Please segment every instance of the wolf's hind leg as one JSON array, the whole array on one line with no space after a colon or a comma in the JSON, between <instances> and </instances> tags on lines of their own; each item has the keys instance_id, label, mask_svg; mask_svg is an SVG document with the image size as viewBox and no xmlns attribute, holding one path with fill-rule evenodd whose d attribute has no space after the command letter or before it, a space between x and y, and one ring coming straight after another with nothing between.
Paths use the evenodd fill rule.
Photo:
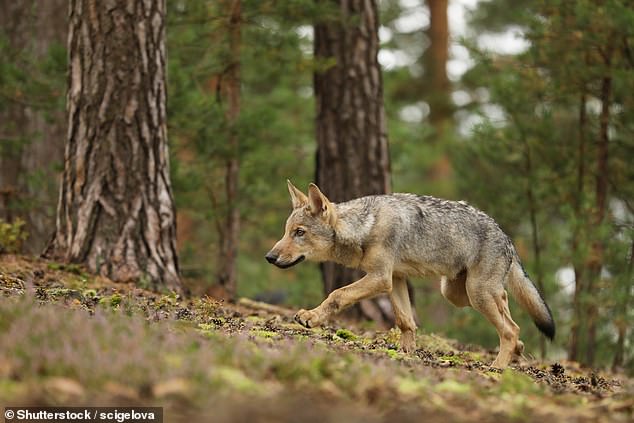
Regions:
<instances>
[{"instance_id":1,"label":"wolf's hind leg","mask_svg":"<svg viewBox=\"0 0 634 423\"><path fill-rule=\"evenodd\" d=\"M415 337L416 327L408 291L406 278L401 275L394 274L392 280L392 291L389 295L394 312L396 324L399 328L401 332L400 345L402 350L407 353L415 351L416 347L416 341Z\"/></svg>"},{"instance_id":2,"label":"wolf's hind leg","mask_svg":"<svg viewBox=\"0 0 634 423\"><path fill-rule=\"evenodd\" d=\"M452 279L448 279L443 275L441 279L441 292L444 297L456 307L466 307L471 305L467 293L465 284L466 284L467 271L462 271Z\"/></svg>"},{"instance_id":3,"label":"wolf's hind leg","mask_svg":"<svg viewBox=\"0 0 634 423\"><path fill-rule=\"evenodd\" d=\"M508 306L508 296L502 285L503 272L495 272L489 277L479 277L476 273L468 275L466 283L466 290L472 306L486 317L496 327L500 341L500 349L498 355L491 366L503 369L507 367L515 353L520 353L523 348L523 344L519 340L520 327L512 320Z\"/></svg>"}]
</instances>

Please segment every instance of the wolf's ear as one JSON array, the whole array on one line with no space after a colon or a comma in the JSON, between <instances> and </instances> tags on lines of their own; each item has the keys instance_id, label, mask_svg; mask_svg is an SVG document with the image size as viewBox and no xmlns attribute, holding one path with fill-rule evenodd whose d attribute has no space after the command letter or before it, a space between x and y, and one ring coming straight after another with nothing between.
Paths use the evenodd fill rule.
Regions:
<instances>
[{"instance_id":1,"label":"wolf's ear","mask_svg":"<svg viewBox=\"0 0 634 423\"><path fill-rule=\"evenodd\" d=\"M334 225L336 218L335 211L333 205L314 183L310 183L308 191L308 202L311 213L316 217L320 217L331 224Z\"/></svg>"},{"instance_id":2,"label":"wolf's ear","mask_svg":"<svg viewBox=\"0 0 634 423\"><path fill-rule=\"evenodd\" d=\"M293 210L304 206L308 204L308 197L291 183L290 180L287 180L288 189L291 197Z\"/></svg>"}]
</instances>

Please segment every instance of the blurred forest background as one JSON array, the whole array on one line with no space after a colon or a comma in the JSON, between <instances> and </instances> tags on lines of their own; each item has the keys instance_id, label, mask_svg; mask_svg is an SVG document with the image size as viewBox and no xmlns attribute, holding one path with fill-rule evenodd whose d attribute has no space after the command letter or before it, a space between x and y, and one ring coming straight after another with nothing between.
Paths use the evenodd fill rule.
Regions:
<instances>
[{"instance_id":1,"label":"blurred forest background","mask_svg":"<svg viewBox=\"0 0 634 423\"><path fill-rule=\"evenodd\" d=\"M248 0L169 0L157 9L156 32L158 62L166 66L167 96L166 120L172 194L176 207L177 249L176 274L190 292L232 298L243 296L312 309L339 281L323 283L319 266L306 263L285 272L265 263L264 254L281 235L290 206L285 179L302 188L315 179L335 202L379 191L411 192L467 201L494 217L513 239L528 272L550 304L558 326L556 342L546 345L524 312L512 307L530 353L572 358L586 364L634 369L633 336L634 182L634 7L629 0L382 0L378 1ZM76 131L67 129L76 104L71 63L85 65L83 13L91 20L94 4L77 0L0 0L0 250L35 255L60 244L62 205L73 189L59 191L65 151L70 155ZM412 281L421 328L491 347L497 344L496 331L473 309L454 309L439 295L438 280ZM389 153L377 168L355 161L371 148L389 146ZM77 260L101 274L113 275L86 253ZM369 123L346 119L358 110L368 110ZM152 270L136 281L156 287ZM327 107L333 102L343 106L328 118ZM122 70L116 78L133 80L135 73ZM368 193L353 182L359 180L374 188ZM355 86L345 78L359 81L360 91L346 90ZM330 134L337 134L333 159ZM157 100L165 98L159 83ZM113 9L117 1L102 2ZM372 316L372 308L359 313Z\"/></svg>"}]
</instances>

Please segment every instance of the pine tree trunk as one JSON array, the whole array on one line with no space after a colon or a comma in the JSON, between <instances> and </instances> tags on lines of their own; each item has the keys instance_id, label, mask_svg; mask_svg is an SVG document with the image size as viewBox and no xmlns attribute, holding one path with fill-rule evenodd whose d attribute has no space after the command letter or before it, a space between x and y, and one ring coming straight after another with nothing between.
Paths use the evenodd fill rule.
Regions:
<instances>
[{"instance_id":1,"label":"pine tree trunk","mask_svg":"<svg viewBox=\"0 0 634 423\"><path fill-rule=\"evenodd\" d=\"M175 237L175 216L170 177L166 124L165 2L137 0L71 0L68 46L69 62L69 85L67 102L68 130L65 157L65 166L59 199L55 235L46 254L71 262L85 264L90 271L121 281L139 281L151 288L181 291Z\"/></svg>"},{"instance_id":2,"label":"pine tree trunk","mask_svg":"<svg viewBox=\"0 0 634 423\"><path fill-rule=\"evenodd\" d=\"M626 354L626 342L628 331L633 330L628 324L628 315L630 308L629 301L632 296L629 285L626 283L621 286L622 294L621 305L617 309L617 318L615 323L617 331L617 339L612 366L613 373L617 371L624 365ZM630 253L627 270L625 277L625 281L632 281L632 277L634 274L634 239L633 237L630 247Z\"/></svg>"},{"instance_id":3,"label":"pine tree trunk","mask_svg":"<svg viewBox=\"0 0 634 423\"><path fill-rule=\"evenodd\" d=\"M609 151L609 138L610 108L612 100L612 79L609 75L602 79L600 99L602 106L599 118L599 139L597 145L597 168L595 176L595 214L592 222L595 228L600 228L604 223L607 210L609 171L608 163ZM584 364L592 366L594 363L596 348L596 336L599 313L599 306L597 297L598 291L597 286L601 279L604 257L605 243L602 236L599 232L594 238L591 248L590 257L588 265L588 293L591 299L587 305L587 322L588 326L586 352ZM605 64L609 67L609 62Z\"/></svg>"},{"instance_id":4,"label":"pine tree trunk","mask_svg":"<svg viewBox=\"0 0 634 423\"><path fill-rule=\"evenodd\" d=\"M528 140L521 130L521 140L524 146L524 166L525 176L527 180L526 187L526 195L528 206L533 252L535 267L535 278L536 286L543 295L545 292L543 281L543 271L541 257L541 245L537 220L537 202L534 191L535 183L534 179L533 155ZM540 337L540 355L543 360L546 356L546 345L544 337Z\"/></svg>"},{"instance_id":5,"label":"pine tree trunk","mask_svg":"<svg viewBox=\"0 0 634 423\"><path fill-rule=\"evenodd\" d=\"M334 61L334 65L325 71L315 73L314 81L317 109L316 127L317 149L316 181L324 193L334 202L340 202L370 194L382 194L390 191L390 167L383 98L381 70L377 58L379 45L378 34L379 22L376 1L346 0L339 1L340 20L315 24L314 50L316 59ZM322 275L326 294L358 279L362 276L359 271L347 269L332 263L322 264ZM378 315L377 310L366 303L363 308L356 308L356 314Z\"/></svg>"},{"instance_id":6,"label":"pine tree trunk","mask_svg":"<svg viewBox=\"0 0 634 423\"><path fill-rule=\"evenodd\" d=\"M609 163L609 141L610 109L612 102L612 79L610 72L613 45L610 44L603 56L606 74L601 80L599 96L601 104L601 111L599 115L599 128L595 161L596 167L593 172L595 183L594 199L595 203L589 218L580 212L581 208L576 205L576 215L583 223L583 232L591 239L589 255L582 261L575 257L575 293L573 307L573 319L568 354L569 360L577 360L589 366L594 364L596 349L597 324L599 319L598 288L601 278L604 260L605 241L600 231L605 222L608 211ZM584 126L587 118L585 107L585 96L582 96L582 108L580 114L580 125ZM579 244L579 229L573 233L573 255L577 255ZM578 190L583 187L583 173L585 168L582 160L579 165ZM579 149L580 161L585 153L585 141L581 132Z\"/></svg>"},{"instance_id":7,"label":"pine tree trunk","mask_svg":"<svg viewBox=\"0 0 634 423\"><path fill-rule=\"evenodd\" d=\"M581 337L581 324L583 317L582 299L584 295L585 280L585 276L583 272L583 263L579 256L580 247L582 243L581 237L584 226L585 214L583 206L585 189L586 169L585 163L586 159L586 148L587 110L586 106L587 96L585 92L580 95L579 106L577 169L577 180L574 207L575 225L573 229L573 233L571 245L575 283L575 290L573 300L573 316L568 347L568 360L578 360L578 355L579 345Z\"/></svg>"},{"instance_id":8,"label":"pine tree trunk","mask_svg":"<svg viewBox=\"0 0 634 423\"><path fill-rule=\"evenodd\" d=\"M229 0L226 8L231 11L228 26L229 50L231 59L225 76L226 82L222 85L222 90L227 103L227 109L226 116L231 132L229 136L229 150L225 165L225 180L226 214L224 220L224 227L221 235L220 252L218 264L217 281L223 289L227 298L235 299L237 284L237 259L240 224L240 214L238 204L239 160L238 153L239 141L237 131L237 125L240 112L240 55L241 33L241 0Z\"/></svg>"},{"instance_id":9,"label":"pine tree trunk","mask_svg":"<svg viewBox=\"0 0 634 423\"><path fill-rule=\"evenodd\" d=\"M446 70L449 54L449 33L448 10L448 0L427 0L430 16L430 25L427 33L430 43L425 55L425 71L426 84L429 88L426 97L430 107L430 122L438 133L442 134L447 126L452 113L452 108L450 100L450 84Z\"/></svg>"}]
</instances>

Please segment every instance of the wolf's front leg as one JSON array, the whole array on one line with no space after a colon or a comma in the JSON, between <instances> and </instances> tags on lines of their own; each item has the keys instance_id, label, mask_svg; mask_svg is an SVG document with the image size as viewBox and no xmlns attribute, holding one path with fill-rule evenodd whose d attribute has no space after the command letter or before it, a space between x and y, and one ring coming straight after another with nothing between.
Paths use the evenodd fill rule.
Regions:
<instances>
[{"instance_id":1,"label":"wolf's front leg","mask_svg":"<svg viewBox=\"0 0 634 423\"><path fill-rule=\"evenodd\" d=\"M401 349L406 353L410 353L416 351L416 339L415 337L416 327L408 291L406 277L394 274L393 277L393 288L390 297L395 317L396 324L399 328L401 332L400 343Z\"/></svg>"},{"instance_id":2,"label":"wolf's front leg","mask_svg":"<svg viewBox=\"0 0 634 423\"><path fill-rule=\"evenodd\" d=\"M309 328L322 325L329 317L354 304L364 299L373 297L380 294L392 292L392 277L382 272L375 274L368 274L359 280L351 284L335 290L317 307L311 310L300 310L295 316L295 320L302 325Z\"/></svg>"}]
</instances>

